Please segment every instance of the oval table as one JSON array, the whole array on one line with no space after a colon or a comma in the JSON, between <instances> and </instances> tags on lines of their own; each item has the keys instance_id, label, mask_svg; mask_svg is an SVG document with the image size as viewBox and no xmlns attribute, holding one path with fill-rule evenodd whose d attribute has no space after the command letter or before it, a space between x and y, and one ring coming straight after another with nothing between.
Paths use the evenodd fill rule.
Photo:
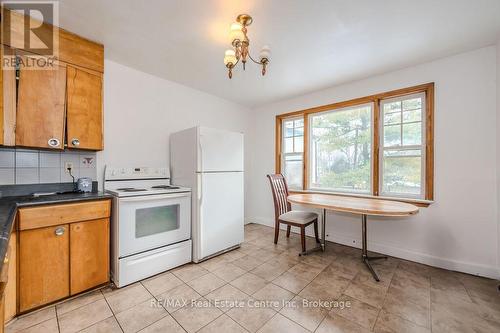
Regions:
<instances>
[{"instance_id":1,"label":"oval table","mask_svg":"<svg viewBox=\"0 0 500 333\"><path fill-rule=\"evenodd\" d=\"M326 223L326 211L328 210L362 215L362 260L368 268L376 281L379 281L378 276L371 265L369 260L386 259L386 256L372 257L368 257L367 242L367 216L402 217L417 214L419 210L417 206L411 204L388 200L325 194L306 193L302 194L297 194L289 195L287 199L291 203L309 206L323 209L322 228L322 242L320 246L301 253L302 256L314 251L320 250L324 251L326 243L325 229Z\"/></svg>"}]
</instances>

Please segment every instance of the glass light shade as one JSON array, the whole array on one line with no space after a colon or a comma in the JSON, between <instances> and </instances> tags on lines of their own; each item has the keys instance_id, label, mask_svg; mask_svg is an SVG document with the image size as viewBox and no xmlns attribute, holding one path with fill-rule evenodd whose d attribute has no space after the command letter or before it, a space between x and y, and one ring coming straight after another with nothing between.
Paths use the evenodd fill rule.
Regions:
<instances>
[{"instance_id":1,"label":"glass light shade","mask_svg":"<svg viewBox=\"0 0 500 333\"><path fill-rule=\"evenodd\" d=\"M237 59L236 58L235 51L233 50L226 50L225 53L224 60L224 64L226 65L230 63L234 64L232 65L236 64Z\"/></svg>"},{"instance_id":2,"label":"glass light shade","mask_svg":"<svg viewBox=\"0 0 500 333\"><path fill-rule=\"evenodd\" d=\"M230 38L231 42L235 40L242 40L244 39L244 35L242 30L242 26L240 23L234 22L236 23L231 24L230 33Z\"/></svg>"},{"instance_id":3,"label":"glass light shade","mask_svg":"<svg viewBox=\"0 0 500 333\"><path fill-rule=\"evenodd\" d=\"M259 59L261 60L265 58L265 59L270 60L271 52L269 47L267 46L263 46L259 54Z\"/></svg>"}]
</instances>

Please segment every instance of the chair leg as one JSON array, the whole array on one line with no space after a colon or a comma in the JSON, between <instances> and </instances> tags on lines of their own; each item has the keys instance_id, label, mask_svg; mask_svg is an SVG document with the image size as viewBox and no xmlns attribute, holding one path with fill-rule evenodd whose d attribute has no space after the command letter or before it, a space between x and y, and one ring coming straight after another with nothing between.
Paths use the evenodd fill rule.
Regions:
<instances>
[{"instance_id":1,"label":"chair leg","mask_svg":"<svg viewBox=\"0 0 500 333\"><path fill-rule=\"evenodd\" d=\"M289 238L290 236L291 226L289 225L287 225L287 230L286 237Z\"/></svg>"},{"instance_id":2,"label":"chair leg","mask_svg":"<svg viewBox=\"0 0 500 333\"><path fill-rule=\"evenodd\" d=\"M275 224L275 231L274 244L277 244L279 235L279 221L276 221Z\"/></svg>"},{"instance_id":3,"label":"chair leg","mask_svg":"<svg viewBox=\"0 0 500 333\"><path fill-rule=\"evenodd\" d=\"M305 231L305 227L301 227L301 238L302 252L305 252L306 250L306 242Z\"/></svg>"},{"instance_id":4,"label":"chair leg","mask_svg":"<svg viewBox=\"0 0 500 333\"><path fill-rule=\"evenodd\" d=\"M316 219L314 222L314 230L316 241L317 243L321 243L319 237L318 226L318 222Z\"/></svg>"}]
</instances>

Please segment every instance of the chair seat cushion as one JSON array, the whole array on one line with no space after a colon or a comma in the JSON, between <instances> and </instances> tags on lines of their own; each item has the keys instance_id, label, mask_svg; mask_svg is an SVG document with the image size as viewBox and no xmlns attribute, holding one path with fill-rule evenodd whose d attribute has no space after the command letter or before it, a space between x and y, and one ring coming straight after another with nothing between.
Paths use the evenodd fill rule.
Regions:
<instances>
[{"instance_id":1,"label":"chair seat cushion","mask_svg":"<svg viewBox=\"0 0 500 333\"><path fill-rule=\"evenodd\" d=\"M299 211L290 211L288 212L283 214L279 216L279 220L286 222L290 222L300 224L305 224L311 222L316 219L318 218L318 214L314 213L315 212Z\"/></svg>"}]
</instances>

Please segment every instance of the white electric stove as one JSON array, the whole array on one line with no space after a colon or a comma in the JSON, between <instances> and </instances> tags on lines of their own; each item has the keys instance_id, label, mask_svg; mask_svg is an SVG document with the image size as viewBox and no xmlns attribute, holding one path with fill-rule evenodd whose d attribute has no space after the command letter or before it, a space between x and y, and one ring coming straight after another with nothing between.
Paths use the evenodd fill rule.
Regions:
<instances>
[{"instance_id":1,"label":"white electric stove","mask_svg":"<svg viewBox=\"0 0 500 333\"><path fill-rule=\"evenodd\" d=\"M111 229L111 272L113 281L118 288L192 261L191 227L191 189L170 184L170 177L168 168L115 168L105 167L104 190L114 196Z\"/></svg>"}]
</instances>

